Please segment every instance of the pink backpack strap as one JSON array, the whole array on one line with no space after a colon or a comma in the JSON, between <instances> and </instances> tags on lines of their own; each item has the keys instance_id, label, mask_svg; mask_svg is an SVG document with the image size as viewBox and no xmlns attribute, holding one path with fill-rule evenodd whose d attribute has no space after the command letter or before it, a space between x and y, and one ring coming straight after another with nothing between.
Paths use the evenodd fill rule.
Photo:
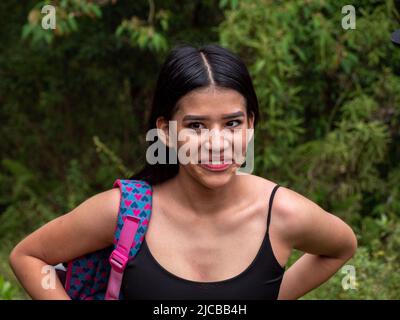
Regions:
<instances>
[{"instance_id":1,"label":"pink backpack strap","mask_svg":"<svg viewBox=\"0 0 400 320\"><path fill-rule=\"evenodd\" d=\"M133 243L136 232L140 223L140 219L132 216L125 216L124 223L116 249L114 249L111 255L109 260L111 265L111 269L106 293L105 298L107 300L118 300L122 281L123 274L127 263L129 259L130 249Z\"/></svg>"},{"instance_id":2,"label":"pink backpack strap","mask_svg":"<svg viewBox=\"0 0 400 320\"><path fill-rule=\"evenodd\" d=\"M121 192L121 198L117 224L114 236L114 249L108 259L111 267L104 299L109 300L115 300L124 299L120 291L125 268L129 260L133 259L138 251L143 241L148 225L151 214L152 198L152 186L145 181L141 180L125 180L117 179L112 186L119 187Z\"/></svg>"}]
</instances>

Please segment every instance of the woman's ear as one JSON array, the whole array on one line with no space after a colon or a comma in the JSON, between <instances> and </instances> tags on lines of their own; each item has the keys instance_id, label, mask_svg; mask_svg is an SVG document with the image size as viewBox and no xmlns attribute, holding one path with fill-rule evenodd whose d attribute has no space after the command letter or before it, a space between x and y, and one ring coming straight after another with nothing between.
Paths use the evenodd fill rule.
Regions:
<instances>
[{"instance_id":1,"label":"woman's ear","mask_svg":"<svg viewBox=\"0 0 400 320\"><path fill-rule=\"evenodd\" d=\"M255 119L254 112L251 111L249 116L248 117L248 128L250 128L254 129L254 121Z\"/></svg>"},{"instance_id":2,"label":"woman's ear","mask_svg":"<svg viewBox=\"0 0 400 320\"><path fill-rule=\"evenodd\" d=\"M158 117L156 121L156 126L158 130L158 136L164 144L168 147L173 147L173 145L169 142L171 141L171 137L169 135L169 121L167 120L163 117Z\"/></svg>"}]
</instances>

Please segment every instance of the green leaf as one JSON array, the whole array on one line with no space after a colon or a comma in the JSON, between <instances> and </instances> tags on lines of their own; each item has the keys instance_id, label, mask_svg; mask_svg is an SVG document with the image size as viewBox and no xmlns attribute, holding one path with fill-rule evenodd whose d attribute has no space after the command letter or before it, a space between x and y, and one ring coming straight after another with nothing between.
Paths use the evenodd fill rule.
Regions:
<instances>
[{"instance_id":1,"label":"green leaf","mask_svg":"<svg viewBox=\"0 0 400 320\"><path fill-rule=\"evenodd\" d=\"M72 16L67 19L69 20L67 20L70 27L72 31L77 31L78 29L78 25L75 18Z\"/></svg>"},{"instance_id":2,"label":"green leaf","mask_svg":"<svg viewBox=\"0 0 400 320\"><path fill-rule=\"evenodd\" d=\"M26 39L32 32L34 28L35 27L29 24L25 24L23 27L22 34L22 39Z\"/></svg>"}]
</instances>

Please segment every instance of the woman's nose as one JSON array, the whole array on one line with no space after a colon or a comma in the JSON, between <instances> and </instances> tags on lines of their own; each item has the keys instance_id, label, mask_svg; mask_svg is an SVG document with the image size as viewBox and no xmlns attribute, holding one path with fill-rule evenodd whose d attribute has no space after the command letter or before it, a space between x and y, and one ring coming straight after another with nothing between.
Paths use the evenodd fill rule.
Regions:
<instances>
[{"instance_id":1,"label":"woman's nose","mask_svg":"<svg viewBox=\"0 0 400 320\"><path fill-rule=\"evenodd\" d=\"M209 132L208 140L207 138L203 146L209 151L211 151L215 153L219 153L229 148L230 145L229 140L229 135L227 131L225 130L220 130L214 129Z\"/></svg>"}]
</instances>

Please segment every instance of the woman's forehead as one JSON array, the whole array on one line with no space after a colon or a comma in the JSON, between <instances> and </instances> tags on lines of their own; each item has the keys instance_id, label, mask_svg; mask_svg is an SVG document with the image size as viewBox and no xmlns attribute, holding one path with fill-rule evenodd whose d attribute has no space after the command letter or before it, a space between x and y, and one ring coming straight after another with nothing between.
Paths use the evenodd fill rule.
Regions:
<instances>
[{"instance_id":1,"label":"woman's forehead","mask_svg":"<svg viewBox=\"0 0 400 320\"><path fill-rule=\"evenodd\" d=\"M177 104L177 111L176 116L184 116L188 114L199 115L206 115L215 116L234 113L240 111L245 112L245 99L240 93L232 89L220 88L203 88L191 91L180 99Z\"/></svg>"}]
</instances>

